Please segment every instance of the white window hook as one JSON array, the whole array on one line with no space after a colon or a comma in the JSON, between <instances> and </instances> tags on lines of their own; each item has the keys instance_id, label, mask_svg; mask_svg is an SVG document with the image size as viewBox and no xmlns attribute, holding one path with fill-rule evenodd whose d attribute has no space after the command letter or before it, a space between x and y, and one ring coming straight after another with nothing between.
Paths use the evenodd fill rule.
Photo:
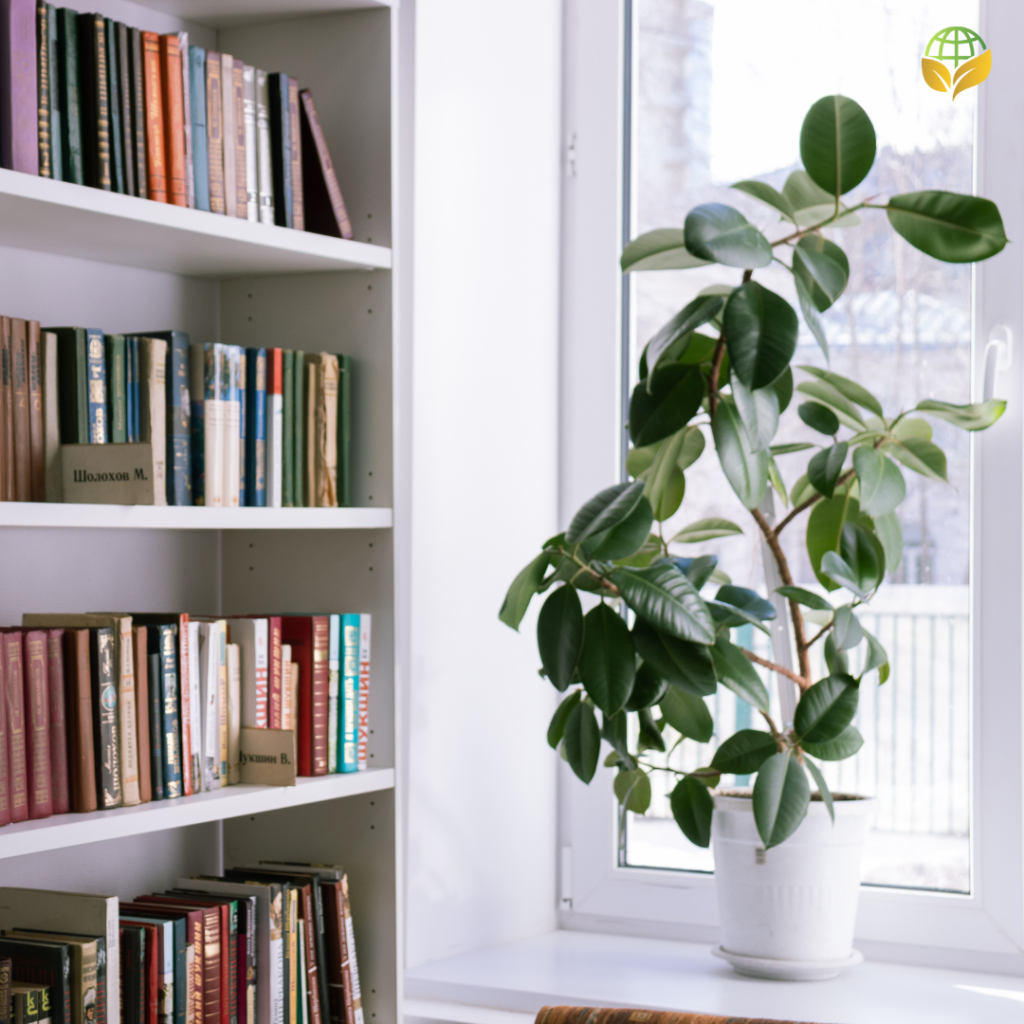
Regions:
<instances>
[{"instance_id":1,"label":"white window hook","mask_svg":"<svg viewBox=\"0 0 1024 1024\"><path fill-rule=\"evenodd\" d=\"M983 357L983 402L994 397L997 374L1006 372L1013 365L1013 331L1008 325L1000 323L993 326L990 330Z\"/></svg>"}]
</instances>

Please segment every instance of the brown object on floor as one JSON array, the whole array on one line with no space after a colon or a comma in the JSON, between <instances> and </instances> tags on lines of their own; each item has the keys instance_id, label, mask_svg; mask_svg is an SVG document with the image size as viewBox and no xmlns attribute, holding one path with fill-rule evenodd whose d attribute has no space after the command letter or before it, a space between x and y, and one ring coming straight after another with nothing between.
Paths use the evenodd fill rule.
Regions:
<instances>
[{"instance_id":1,"label":"brown object on floor","mask_svg":"<svg viewBox=\"0 0 1024 1024\"><path fill-rule=\"evenodd\" d=\"M694 1013L632 1009L558 1006L541 1008L536 1019L536 1024L797 1024L797 1022L785 1022L763 1018L731 1017Z\"/></svg>"}]
</instances>

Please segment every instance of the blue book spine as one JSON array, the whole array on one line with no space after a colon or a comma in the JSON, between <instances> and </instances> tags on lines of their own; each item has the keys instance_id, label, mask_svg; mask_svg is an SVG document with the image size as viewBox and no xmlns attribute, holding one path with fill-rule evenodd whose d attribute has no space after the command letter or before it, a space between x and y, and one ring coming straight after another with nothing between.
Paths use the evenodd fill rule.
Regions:
<instances>
[{"instance_id":1,"label":"blue book spine","mask_svg":"<svg viewBox=\"0 0 1024 1024\"><path fill-rule=\"evenodd\" d=\"M131 359L133 390L133 426L135 441L141 441L141 394L139 364L139 346L137 337L132 337L131 342Z\"/></svg>"},{"instance_id":2,"label":"blue book spine","mask_svg":"<svg viewBox=\"0 0 1024 1024\"><path fill-rule=\"evenodd\" d=\"M340 685L341 616L332 613L329 617L329 641L328 664L329 671L328 712L328 772L333 773L340 771L338 756L339 714L338 710Z\"/></svg>"},{"instance_id":3,"label":"blue book spine","mask_svg":"<svg viewBox=\"0 0 1024 1024\"><path fill-rule=\"evenodd\" d=\"M108 422L104 335L102 330L97 328L87 328L87 366L89 443L107 443L109 437Z\"/></svg>"},{"instance_id":4,"label":"blue book spine","mask_svg":"<svg viewBox=\"0 0 1024 1024\"><path fill-rule=\"evenodd\" d=\"M341 684L339 738L339 770L344 773L358 771L357 742L359 638L360 630L360 616L356 614L344 614L341 623Z\"/></svg>"},{"instance_id":5,"label":"blue book spine","mask_svg":"<svg viewBox=\"0 0 1024 1024\"><path fill-rule=\"evenodd\" d=\"M240 469L239 506L244 508L248 503L248 479L246 451L247 441L247 357L245 349L237 349L238 373L239 428L240 434Z\"/></svg>"},{"instance_id":6,"label":"blue book spine","mask_svg":"<svg viewBox=\"0 0 1024 1024\"><path fill-rule=\"evenodd\" d=\"M126 413L127 441L132 444L138 440L135 430L135 418L134 403L135 399L134 388L135 377L132 356L132 348L133 338L126 336L125 341L125 368L126 390Z\"/></svg>"},{"instance_id":7,"label":"blue book spine","mask_svg":"<svg viewBox=\"0 0 1024 1024\"><path fill-rule=\"evenodd\" d=\"M195 202L197 209L210 211L208 164L207 116L206 91L206 51L200 47L189 46L190 98L192 132Z\"/></svg>"},{"instance_id":8,"label":"blue book spine","mask_svg":"<svg viewBox=\"0 0 1024 1024\"><path fill-rule=\"evenodd\" d=\"M246 352L246 441L245 451L246 471L246 504L253 507L266 507L266 368L267 358L266 349L249 348Z\"/></svg>"},{"instance_id":9,"label":"blue book spine","mask_svg":"<svg viewBox=\"0 0 1024 1024\"><path fill-rule=\"evenodd\" d=\"M167 501L169 505L185 506L192 505L191 426L189 383L189 357L190 347L188 334L180 331L155 332L152 336L165 339L168 344L168 353L166 383L167 433Z\"/></svg>"},{"instance_id":10,"label":"blue book spine","mask_svg":"<svg viewBox=\"0 0 1024 1024\"><path fill-rule=\"evenodd\" d=\"M166 799L163 771L162 710L161 654L151 652L148 656L149 670L149 713L152 799L156 801Z\"/></svg>"},{"instance_id":11,"label":"blue book spine","mask_svg":"<svg viewBox=\"0 0 1024 1024\"><path fill-rule=\"evenodd\" d=\"M159 625L159 632L162 706L164 781L165 795L168 799L182 796L181 752L177 673L177 627L173 625Z\"/></svg>"}]
</instances>

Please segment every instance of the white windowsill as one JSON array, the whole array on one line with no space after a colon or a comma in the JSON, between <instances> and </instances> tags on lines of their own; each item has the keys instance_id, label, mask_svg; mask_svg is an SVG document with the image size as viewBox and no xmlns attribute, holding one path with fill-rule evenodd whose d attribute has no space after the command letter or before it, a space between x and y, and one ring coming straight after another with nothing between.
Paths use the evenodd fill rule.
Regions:
<instances>
[{"instance_id":1,"label":"white windowsill","mask_svg":"<svg viewBox=\"0 0 1024 1024\"><path fill-rule=\"evenodd\" d=\"M559 931L450 958L405 971L406 1017L474 1024L523 1024L544 1005L617 1006L774 1018L830 1024L985 1024L1019 1024L1024 1018L1024 978L873 962L863 963L831 981L804 983L773 982L741 977L712 955L708 945L571 931Z\"/></svg>"}]
</instances>

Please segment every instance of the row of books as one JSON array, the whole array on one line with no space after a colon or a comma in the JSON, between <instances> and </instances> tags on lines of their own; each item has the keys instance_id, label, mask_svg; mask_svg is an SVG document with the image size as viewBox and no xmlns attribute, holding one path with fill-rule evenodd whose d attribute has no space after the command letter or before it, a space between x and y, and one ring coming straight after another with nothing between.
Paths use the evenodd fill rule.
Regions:
<instances>
[{"instance_id":1,"label":"row of books","mask_svg":"<svg viewBox=\"0 0 1024 1024\"><path fill-rule=\"evenodd\" d=\"M311 93L286 73L266 73L230 55L189 45L188 33L157 35L104 17L34 0L5 0L0 28L0 104L0 160L5 168L225 215L350 238L352 230Z\"/></svg>"},{"instance_id":2,"label":"row of books","mask_svg":"<svg viewBox=\"0 0 1024 1024\"><path fill-rule=\"evenodd\" d=\"M341 866L263 862L226 871L219 877L180 878L174 889L121 902L117 897L6 887L0 890L0 1024L105 1024L112 1020L124 1024L364 1024L347 876Z\"/></svg>"},{"instance_id":3,"label":"row of books","mask_svg":"<svg viewBox=\"0 0 1024 1024\"><path fill-rule=\"evenodd\" d=\"M39 322L0 316L0 500L37 501L72 500L64 494L61 444L150 443L154 504L224 507L335 507L351 505L351 415L353 363L351 356L211 343L191 343L185 331L158 331L140 335L105 335L101 329L74 327L40 328Z\"/></svg>"},{"instance_id":4,"label":"row of books","mask_svg":"<svg viewBox=\"0 0 1024 1024\"><path fill-rule=\"evenodd\" d=\"M240 782L239 742L242 728L293 731L297 775L312 776L366 770L368 754L371 618L368 614L211 618L152 614L26 615L22 627L0 630L0 821L0 825L59 814L129 806L212 790Z\"/></svg>"}]
</instances>

